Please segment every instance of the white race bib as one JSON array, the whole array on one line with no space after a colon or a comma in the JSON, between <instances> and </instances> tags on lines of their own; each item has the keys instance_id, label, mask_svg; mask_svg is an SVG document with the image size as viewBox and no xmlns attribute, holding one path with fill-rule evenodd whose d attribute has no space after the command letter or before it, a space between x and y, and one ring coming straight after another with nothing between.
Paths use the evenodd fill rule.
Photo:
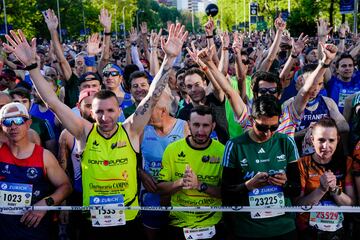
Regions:
<instances>
[{"instance_id":1,"label":"white race bib","mask_svg":"<svg viewBox=\"0 0 360 240\"><path fill-rule=\"evenodd\" d=\"M336 231L341 228L342 228L342 223L344 219L343 213L337 212L311 212L310 214L309 225L312 226L317 229L324 231L332 232ZM334 202L330 201L322 201L317 205L320 206L337 206Z\"/></svg>"},{"instance_id":2,"label":"white race bib","mask_svg":"<svg viewBox=\"0 0 360 240\"><path fill-rule=\"evenodd\" d=\"M273 185L269 185L262 188L258 188L253 190L248 193L250 207L267 207L269 208L274 207L284 207L285 205L285 201L283 191L281 187ZM273 217L285 214L285 212L258 211L252 211L250 216L254 219L266 218Z\"/></svg>"},{"instance_id":3,"label":"white race bib","mask_svg":"<svg viewBox=\"0 0 360 240\"><path fill-rule=\"evenodd\" d=\"M3 207L15 207L13 208L20 207L29 206L31 205L32 191L32 184L22 184L16 183L0 182L0 206ZM24 210L4 210L0 212L3 214L14 215L22 215L24 212Z\"/></svg>"},{"instance_id":4,"label":"white race bib","mask_svg":"<svg viewBox=\"0 0 360 240\"><path fill-rule=\"evenodd\" d=\"M90 210L91 215L92 227L106 227L124 225L126 224L125 214L123 210L105 209L100 209L96 210ZM124 206L123 195L119 195L103 196L90 196L90 206L95 205L107 207L120 207Z\"/></svg>"},{"instance_id":5,"label":"white race bib","mask_svg":"<svg viewBox=\"0 0 360 240\"><path fill-rule=\"evenodd\" d=\"M212 227L194 228L183 228L184 235L186 240L191 239L209 239L215 236L216 232L215 226L210 226Z\"/></svg>"}]
</instances>

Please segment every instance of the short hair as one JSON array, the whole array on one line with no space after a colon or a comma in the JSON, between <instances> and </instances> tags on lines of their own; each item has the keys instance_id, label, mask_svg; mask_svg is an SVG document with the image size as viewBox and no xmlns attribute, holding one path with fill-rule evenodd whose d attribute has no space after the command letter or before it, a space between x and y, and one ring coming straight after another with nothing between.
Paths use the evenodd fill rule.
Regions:
<instances>
[{"instance_id":1,"label":"short hair","mask_svg":"<svg viewBox=\"0 0 360 240\"><path fill-rule=\"evenodd\" d=\"M272 83L276 83L277 87L277 92L280 93L282 92L282 85L280 79L278 75L270 72L260 71L258 71L252 75L251 86L252 89L255 97L257 94L259 90L259 83L260 81L264 81Z\"/></svg>"},{"instance_id":2,"label":"short hair","mask_svg":"<svg viewBox=\"0 0 360 240\"><path fill-rule=\"evenodd\" d=\"M349 58L352 60L354 65L355 65L355 61L354 59L350 54L346 53L342 53L339 57L337 61L336 62L336 68L340 67L339 66L340 61L344 59Z\"/></svg>"},{"instance_id":3,"label":"short hair","mask_svg":"<svg viewBox=\"0 0 360 240\"><path fill-rule=\"evenodd\" d=\"M130 82L131 83L133 79L139 78L143 77L147 79L148 83L149 81L148 77L145 71L133 71L135 72L131 73L129 78Z\"/></svg>"},{"instance_id":4,"label":"short hair","mask_svg":"<svg viewBox=\"0 0 360 240\"><path fill-rule=\"evenodd\" d=\"M179 75L184 74L186 72L186 68L181 68L176 72L175 76L177 81Z\"/></svg>"},{"instance_id":5,"label":"short hair","mask_svg":"<svg viewBox=\"0 0 360 240\"><path fill-rule=\"evenodd\" d=\"M113 97L113 99L114 97L119 105L118 97L117 99L117 97L114 92L113 92L109 90L101 90L94 95L94 99L105 100Z\"/></svg>"},{"instance_id":6,"label":"short hair","mask_svg":"<svg viewBox=\"0 0 360 240\"><path fill-rule=\"evenodd\" d=\"M339 134L339 130L335 121L335 120L330 117L326 116L320 119L314 124L312 128L313 130L317 127L320 126L326 128L334 128L336 129L338 134Z\"/></svg>"},{"instance_id":7,"label":"short hair","mask_svg":"<svg viewBox=\"0 0 360 240\"><path fill-rule=\"evenodd\" d=\"M14 98L14 95L17 95L23 98L27 98L30 102L31 98L31 94L29 90L25 88L21 87L18 87L10 91L9 92L9 96L10 94L11 98Z\"/></svg>"},{"instance_id":8,"label":"short hair","mask_svg":"<svg viewBox=\"0 0 360 240\"><path fill-rule=\"evenodd\" d=\"M193 107L190 111L189 120L192 113L197 113L199 115L203 116L207 115L211 115L212 119L212 122L215 122L215 116L214 112L211 107L203 105L198 105L200 106Z\"/></svg>"},{"instance_id":9,"label":"short hair","mask_svg":"<svg viewBox=\"0 0 360 240\"><path fill-rule=\"evenodd\" d=\"M199 75L202 79L204 81L208 80L207 79L205 74L204 71L203 71L198 68L195 67L191 68L187 70L186 71L184 77L185 79L186 77L187 76L196 74Z\"/></svg>"},{"instance_id":10,"label":"short hair","mask_svg":"<svg viewBox=\"0 0 360 240\"><path fill-rule=\"evenodd\" d=\"M278 99L272 95L262 95L255 99L252 105L252 118L257 119L264 116L265 117L272 117L276 116L280 117L282 113L281 105Z\"/></svg>"}]
</instances>

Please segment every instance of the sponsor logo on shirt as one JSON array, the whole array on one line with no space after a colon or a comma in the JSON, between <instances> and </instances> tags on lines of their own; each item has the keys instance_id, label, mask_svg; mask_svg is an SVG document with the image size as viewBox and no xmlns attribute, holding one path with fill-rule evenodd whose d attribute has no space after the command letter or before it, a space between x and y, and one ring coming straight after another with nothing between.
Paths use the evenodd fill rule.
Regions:
<instances>
[{"instance_id":1,"label":"sponsor logo on shirt","mask_svg":"<svg viewBox=\"0 0 360 240\"><path fill-rule=\"evenodd\" d=\"M220 157L212 156L206 155L208 156L203 156L202 158L202 162L206 163L207 162L211 163L209 164L220 163Z\"/></svg>"},{"instance_id":2,"label":"sponsor logo on shirt","mask_svg":"<svg viewBox=\"0 0 360 240\"><path fill-rule=\"evenodd\" d=\"M270 162L270 159L256 159L255 161L257 164L260 163Z\"/></svg>"},{"instance_id":3,"label":"sponsor logo on shirt","mask_svg":"<svg viewBox=\"0 0 360 240\"><path fill-rule=\"evenodd\" d=\"M254 177L255 173L254 171L250 172L246 172L246 173L243 178L244 179L250 179Z\"/></svg>"},{"instance_id":4,"label":"sponsor logo on shirt","mask_svg":"<svg viewBox=\"0 0 360 240\"><path fill-rule=\"evenodd\" d=\"M278 162L285 161L286 160L286 156L283 154L279 156L276 156L276 157L278 161Z\"/></svg>"},{"instance_id":5,"label":"sponsor logo on shirt","mask_svg":"<svg viewBox=\"0 0 360 240\"><path fill-rule=\"evenodd\" d=\"M7 164L4 166L4 170L3 168L2 173L6 174L10 174L9 165Z\"/></svg>"},{"instance_id":6,"label":"sponsor logo on shirt","mask_svg":"<svg viewBox=\"0 0 360 240\"><path fill-rule=\"evenodd\" d=\"M95 160L89 159L88 162L89 164L96 165L111 166L115 166L128 164L128 158L121 158L123 159L107 160Z\"/></svg>"},{"instance_id":7,"label":"sponsor logo on shirt","mask_svg":"<svg viewBox=\"0 0 360 240\"><path fill-rule=\"evenodd\" d=\"M241 160L240 163L240 164L242 167L247 166L248 166L248 162L246 158L245 158Z\"/></svg>"},{"instance_id":8,"label":"sponsor logo on shirt","mask_svg":"<svg viewBox=\"0 0 360 240\"><path fill-rule=\"evenodd\" d=\"M28 178L33 179L37 177L38 175L38 170L35 168L28 168L26 174Z\"/></svg>"},{"instance_id":9,"label":"sponsor logo on shirt","mask_svg":"<svg viewBox=\"0 0 360 240\"><path fill-rule=\"evenodd\" d=\"M185 158L186 156L182 150L178 155L179 158Z\"/></svg>"},{"instance_id":10,"label":"sponsor logo on shirt","mask_svg":"<svg viewBox=\"0 0 360 240\"><path fill-rule=\"evenodd\" d=\"M266 153L264 149L262 147L258 152L258 154L262 154Z\"/></svg>"},{"instance_id":11,"label":"sponsor logo on shirt","mask_svg":"<svg viewBox=\"0 0 360 240\"><path fill-rule=\"evenodd\" d=\"M112 142L111 149L120 148L126 147L127 145L126 141L121 141L113 143Z\"/></svg>"}]
</instances>

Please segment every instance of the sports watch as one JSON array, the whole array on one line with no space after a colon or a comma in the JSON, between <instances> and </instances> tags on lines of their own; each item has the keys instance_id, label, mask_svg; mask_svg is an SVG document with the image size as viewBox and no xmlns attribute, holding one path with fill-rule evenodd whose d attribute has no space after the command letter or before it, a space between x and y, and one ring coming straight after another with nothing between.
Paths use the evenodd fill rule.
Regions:
<instances>
[{"instance_id":1,"label":"sports watch","mask_svg":"<svg viewBox=\"0 0 360 240\"><path fill-rule=\"evenodd\" d=\"M47 206L52 206L56 203L55 202L53 198L49 196L50 197L47 197L44 199L46 203Z\"/></svg>"},{"instance_id":2,"label":"sports watch","mask_svg":"<svg viewBox=\"0 0 360 240\"><path fill-rule=\"evenodd\" d=\"M199 192L204 192L208 189L208 185L205 183L201 183L200 187Z\"/></svg>"}]
</instances>

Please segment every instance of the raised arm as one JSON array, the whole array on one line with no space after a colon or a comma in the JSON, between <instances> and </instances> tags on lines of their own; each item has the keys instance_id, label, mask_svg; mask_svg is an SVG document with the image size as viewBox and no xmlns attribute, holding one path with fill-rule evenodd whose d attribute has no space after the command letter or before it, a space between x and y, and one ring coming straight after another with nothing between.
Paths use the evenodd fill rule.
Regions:
<instances>
[{"instance_id":1,"label":"raised arm","mask_svg":"<svg viewBox=\"0 0 360 240\"><path fill-rule=\"evenodd\" d=\"M102 48L100 47L101 39L100 35L97 33L95 33L88 37L87 47L86 45L87 50L87 54L89 54L84 58L93 58L95 63L95 56L99 53L101 52ZM93 66L86 66L86 72L96 72L95 67L95 65ZM100 72L102 71L97 71ZM99 65L98 67L100 67Z\"/></svg>"},{"instance_id":2,"label":"raised arm","mask_svg":"<svg viewBox=\"0 0 360 240\"><path fill-rule=\"evenodd\" d=\"M18 34L14 31L10 31L11 37L9 35L5 35L6 39L8 40L9 44L4 44L5 49L14 54L28 69L31 77L38 92L40 96L47 105L53 110L57 117L69 132L76 137L76 139L87 141L86 140L87 133L90 131L92 125L87 121L77 116L71 110L71 109L60 101L50 85L44 78L41 73L38 65L36 59L36 40L37 39L33 38L30 46L21 30L18 30Z\"/></svg>"},{"instance_id":3,"label":"raised arm","mask_svg":"<svg viewBox=\"0 0 360 240\"><path fill-rule=\"evenodd\" d=\"M277 29L276 33L275 38L269 50L269 52L268 54L261 64L259 69L257 70L262 71L269 71L270 68L272 64L276 57L279 50L280 42L282 34L286 27L286 23L284 22L280 16L275 20L275 28Z\"/></svg>"},{"instance_id":4,"label":"raised arm","mask_svg":"<svg viewBox=\"0 0 360 240\"><path fill-rule=\"evenodd\" d=\"M227 75L229 64L229 51L230 39L229 35L227 31L224 32L220 34L220 38L222 43L221 48L221 55L218 68L225 76Z\"/></svg>"},{"instance_id":5,"label":"raised arm","mask_svg":"<svg viewBox=\"0 0 360 240\"><path fill-rule=\"evenodd\" d=\"M158 72L160 67L158 59L158 45L160 37L162 33L162 29L160 29L159 33L157 33L153 30L151 33L150 40L150 60L149 58L150 66L150 74L153 76L155 76L157 72Z\"/></svg>"},{"instance_id":6,"label":"raised arm","mask_svg":"<svg viewBox=\"0 0 360 240\"><path fill-rule=\"evenodd\" d=\"M246 78L248 67L244 63L242 60L242 56L241 53L243 46L243 35L238 33L239 32L235 32L233 36L234 39L232 47L235 55L235 67L238 86L241 98L245 101L246 101Z\"/></svg>"},{"instance_id":7,"label":"raised arm","mask_svg":"<svg viewBox=\"0 0 360 240\"><path fill-rule=\"evenodd\" d=\"M58 23L58 19L53 10L49 9L43 14L43 15L49 31L51 36L51 38L54 48L55 54L57 58L59 63L65 80L69 80L72 74L72 70L69 64L64 55L57 31Z\"/></svg>"},{"instance_id":8,"label":"raised arm","mask_svg":"<svg viewBox=\"0 0 360 240\"><path fill-rule=\"evenodd\" d=\"M144 51L145 57L148 61L150 56L149 53L147 36L148 36L148 31L147 22L142 22L140 25L140 30L141 30L140 34L140 38L139 38L142 43L142 50Z\"/></svg>"},{"instance_id":9,"label":"raised arm","mask_svg":"<svg viewBox=\"0 0 360 240\"><path fill-rule=\"evenodd\" d=\"M113 15L109 14L108 10L103 8L104 9L101 9L99 17L99 20L104 29L104 38L103 43L102 52L100 60L98 67L99 73L100 73L104 66L108 63L110 55L110 50L111 30L111 22L112 16Z\"/></svg>"},{"instance_id":10,"label":"raised arm","mask_svg":"<svg viewBox=\"0 0 360 240\"><path fill-rule=\"evenodd\" d=\"M295 109L297 114L299 115L303 112L310 97L310 91L312 87L317 85L319 80L323 77L324 74L327 69L324 65L329 65L336 56L337 51L337 47L334 45L330 44L326 44L320 43L321 49L322 47L323 58L320 62L318 66L312 74L306 79L304 84L302 88L300 89L295 97L294 104Z\"/></svg>"},{"instance_id":11,"label":"raised arm","mask_svg":"<svg viewBox=\"0 0 360 240\"><path fill-rule=\"evenodd\" d=\"M346 22L342 24L341 23L341 27L340 25L338 32L339 36L339 43L337 47L338 47L338 52L341 53L345 52L345 47L346 33L351 31L350 30L350 29L347 23Z\"/></svg>"},{"instance_id":12,"label":"raised arm","mask_svg":"<svg viewBox=\"0 0 360 240\"><path fill-rule=\"evenodd\" d=\"M175 26L172 24L169 30L169 35L167 41L165 42L164 38L161 38L161 42L162 48L165 53L165 57L159 71L154 78L150 86L148 93L138 106L134 114L133 114L124 122L124 126L128 133L128 134L137 139L150 119L153 108L159 99L168 82L168 73L171 68L176 57L182 49L182 45L186 39L188 32L184 32L185 27L178 24Z\"/></svg>"}]
</instances>

